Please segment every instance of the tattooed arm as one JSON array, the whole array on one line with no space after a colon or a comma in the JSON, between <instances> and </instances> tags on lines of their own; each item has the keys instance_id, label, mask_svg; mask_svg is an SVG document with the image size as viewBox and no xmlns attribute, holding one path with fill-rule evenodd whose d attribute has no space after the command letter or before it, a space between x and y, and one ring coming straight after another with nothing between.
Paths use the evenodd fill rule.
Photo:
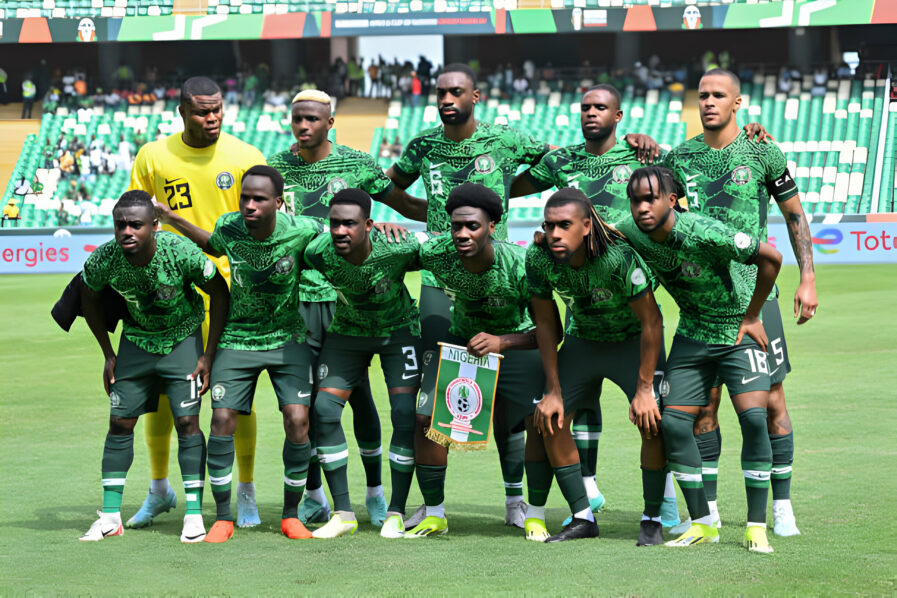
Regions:
<instances>
[{"instance_id":1,"label":"tattooed arm","mask_svg":"<svg viewBox=\"0 0 897 598\"><path fill-rule=\"evenodd\" d=\"M800 283L794 296L794 316L798 318L798 324L803 324L814 316L818 305L815 283L811 235L807 219L802 207L799 197L796 195L778 204L785 220L794 254L800 268Z\"/></svg>"}]
</instances>

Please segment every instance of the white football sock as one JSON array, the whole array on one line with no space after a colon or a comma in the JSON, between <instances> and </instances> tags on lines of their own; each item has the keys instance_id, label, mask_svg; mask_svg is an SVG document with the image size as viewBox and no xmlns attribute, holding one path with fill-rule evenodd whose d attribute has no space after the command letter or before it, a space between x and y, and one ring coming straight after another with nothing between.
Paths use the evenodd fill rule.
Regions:
<instances>
[{"instance_id":1,"label":"white football sock","mask_svg":"<svg viewBox=\"0 0 897 598\"><path fill-rule=\"evenodd\" d=\"M256 498L255 497L255 488L253 482L248 483L238 482L238 487L237 491L247 496L252 499Z\"/></svg>"},{"instance_id":2,"label":"white football sock","mask_svg":"<svg viewBox=\"0 0 897 598\"><path fill-rule=\"evenodd\" d=\"M369 498L377 496L384 496L383 488L382 485L372 487L368 486L366 489L366 498Z\"/></svg>"},{"instance_id":3,"label":"white football sock","mask_svg":"<svg viewBox=\"0 0 897 598\"><path fill-rule=\"evenodd\" d=\"M574 513L573 517L583 519L590 521L595 521L593 514L590 508L586 508L579 512Z\"/></svg>"},{"instance_id":4,"label":"white football sock","mask_svg":"<svg viewBox=\"0 0 897 598\"><path fill-rule=\"evenodd\" d=\"M664 498L676 498L676 493L672 473L668 472L666 475L664 495Z\"/></svg>"},{"instance_id":5,"label":"white football sock","mask_svg":"<svg viewBox=\"0 0 897 598\"><path fill-rule=\"evenodd\" d=\"M600 494L599 490L597 485L596 476L583 476L583 482L589 499L593 499L597 498Z\"/></svg>"},{"instance_id":6,"label":"white football sock","mask_svg":"<svg viewBox=\"0 0 897 598\"><path fill-rule=\"evenodd\" d=\"M327 499L322 486L314 489L307 489L305 495L306 497L319 503L320 504L324 505L328 504Z\"/></svg>"},{"instance_id":7,"label":"white football sock","mask_svg":"<svg viewBox=\"0 0 897 598\"><path fill-rule=\"evenodd\" d=\"M440 503L439 505L433 506L426 506L426 516L428 517L432 516L435 517L444 518L445 514L444 503Z\"/></svg>"},{"instance_id":8,"label":"white football sock","mask_svg":"<svg viewBox=\"0 0 897 598\"><path fill-rule=\"evenodd\" d=\"M523 502L525 498L521 495L514 495L512 496L506 496L505 499L506 506L508 506L518 502Z\"/></svg>"},{"instance_id":9,"label":"white football sock","mask_svg":"<svg viewBox=\"0 0 897 598\"><path fill-rule=\"evenodd\" d=\"M150 485L150 493L163 497L167 497L170 487L168 478L163 478L161 479L152 479Z\"/></svg>"},{"instance_id":10,"label":"white football sock","mask_svg":"<svg viewBox=\"0 0 897 598\"><path fill-rule=\"evenodd\" d=\"M545 517L545 506L535 506L530 504L527 506L526 517L528 519L532 518L542 520L544 521Z\"/></svg>"}]
</instances>

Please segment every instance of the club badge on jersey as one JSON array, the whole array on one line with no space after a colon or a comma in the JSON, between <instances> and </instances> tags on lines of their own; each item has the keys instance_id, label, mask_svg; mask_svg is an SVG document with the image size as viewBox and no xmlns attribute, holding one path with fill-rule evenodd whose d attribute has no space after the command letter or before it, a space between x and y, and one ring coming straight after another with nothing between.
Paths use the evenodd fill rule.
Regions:
<instances>
[{"instance_id":1,"label":"club badge on jersey","mask_svg":"<svg viewBox=\"0 0 897 598\"><path fill-rule=\"evenodd\" d=\"M492 353L479 357L473 356L462 346L440 342L439 359L431 425L427 435L429 439L443 446L461 450L481 450L486 448L491 428L501 355Z\"/></svg>"}]
</instances>

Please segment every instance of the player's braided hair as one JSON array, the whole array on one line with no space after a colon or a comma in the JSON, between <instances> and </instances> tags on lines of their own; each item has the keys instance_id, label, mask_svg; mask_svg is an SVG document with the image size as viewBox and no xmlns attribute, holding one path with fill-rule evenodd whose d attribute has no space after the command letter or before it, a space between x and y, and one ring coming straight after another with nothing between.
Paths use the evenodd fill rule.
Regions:
<instances>
[{"instance_id":1,"label":"player's braided hair","mask_svg":"<svg viewBox=\"0 0 897 598\"><path fill-rule=\"evenodd\" d=\"M545 208L559 207L570 204L578 205L583 214L590 218L590 227L586 239L586 246L587 258L591 259L603 255L611 245L625 237L615 229L607 224L598 214L589 200L581 190L573 188L564 188L554 193L546 203Z\"/></svg>"},{"instance_id":2,"label":"player's braided hair","mask_svg":"<svg viewBox=\"0 0 897 598\"><path fill-rule=\"evenodd\" d=\"M449 216L457 208L467 206L482 209L487 215L491 222L498 223L504 211L502 200L497 193L481 184L466 182L452 189L446 202L445 209Z\"/></svg>"},{"instance_id":3,"label":"player's braided hair","mask_svg":"<svg viewBox=\"0 0 897 598\"><path fill-rule=\"evenodd\" d=\"M341 204L356 205L360 207L365 218L370 218L372 202L370 195L363 190L355 188L346 188L336 193L331 199L330 206Z\"/></svg>"},{"instance_id":4,"label":"player's braided hair","mask_svg":"<svg viewBox=\"0 0 897 598\"><path fill-rule=\"evenodd\" d=\"M141 207L146 209L153 213L154 209L152 198L148 193L142 190L129 190L122 195L113 207L113 211L120 209L135 207Z\"/></svg>"},{"instance_id":5,"label":"player's braided hair","mask_svg":"<svg viewBox=\"0 0 897 598\"><path fill-rule=\"evenodd\" d=\"M654 196L661 197L668 197L671 193L681 197L680 189L671 170L660 166L652 165L642 167L635 170L630 177L626 190L627 196L631 199L636 187L643 181L647 181L650 193ZM678 201L673 207L678 211L684 211ZM657 184L657 190L654 189L654 180Z\"/></svg>"}]
</instances>

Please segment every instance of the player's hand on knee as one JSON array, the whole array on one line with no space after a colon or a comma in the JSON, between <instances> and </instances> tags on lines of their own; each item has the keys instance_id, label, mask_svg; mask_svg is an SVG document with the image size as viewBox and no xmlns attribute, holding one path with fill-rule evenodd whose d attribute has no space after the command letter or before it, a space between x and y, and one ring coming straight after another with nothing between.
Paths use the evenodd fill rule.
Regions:
<instances>
[{"instance_id":1,"label":"player's hand on knee","mask_svg":"<svg viewBox=\"0 0 897 598\"><path fill-rule=\"evenodd\" d=\"M746 315L740 324L736 340L736 345L740 344L745 335L756 341L763 351L768 351L768 338L762 323L759 318Z\"/></svg>"},{"instance_id":2,"label":"player's hand on knee","mask_svg":"<svg viewBox=\"0 0 897 598\"><path fill-rule=\"evenodd\" d=\"M409 229L394 223L376 222L373 225L378 231L386 236L388 242L397 242L406 238Z\"/></svg>"},{"instance_id":3,"label":"player's hand on knee","mask_svg":"<svg viewBox=\"0 0 897 598\"><path fill-rule=\"evenodd\" d=\"M470 354L476 357L480 357L489 353L499 353L501 350L501 342L499 337L482 332L476 335L468 341L467 349Z\"/></svg>"},{"instance_id":4,"label":"player's hand on knee","mask_svg":"<svg viewBox=\"0 0 897 598\"><path fill-rule=\"evenodd\" d=\"M198 394L200 396L208 390L212 359L206 355L202 355L199 359L195 370L190 376L191 380L197 381L197 386L201 385Z\"/></svg>"},{"instance_id":5,"label":"player's hand on knee","mask_svg":"<svg viewBox=\"0 0 897 598\"><path fill-rule=\"evenodd\" d=\"M105 360L103 372L103 379L104 387L107 397L110 393L110 386L115 382L114 373L116 358L114 355Z\"/></svg>"},{"instance_id":6,"label":"player's hand on knee","mask_svg":"<svg viewBox=\"0 0 897 598\"><path fill-rule=\"evenodd\" d=\"M630 421L638 427L648 439L658 435L660 424L661 416L652 392L637 392L630 406L629 415Z\"/></svg>"},{"instance_id":7,"label":"player's hand on knee","mask_svg":"<svg viewBox=\"0 0 897 598\"><path fill-rule=\"evenodd\" d=\"M552 427L552 420L557 416L557 432L564 427L564 407L562 397L557 394L549 393L544 396L535 409L534 420L537 430L544 435L554 436L555 431Z\"/></svg>"},{"instance_id":8,"label":"player's hand on knee","mask_svg":"<svg viewBox=\"0 0 897 598\"><path fill-rule=\"evenodd\" d=\"M764 143L768 140L774 140L774 138L770 135L768 133L761 123L749 123L743 127L744 130L749 140L754 140L755 136L758 143Z\"/></svg>"},{"instance_id":9,"label":"player's hand on knee","mask_svg":"<svg viewBox=\"0 0 897 598\"><path fill-rule=\"evenodd\" d=\"M815 287L815 283L807 281L800 284L797 289L794 299L794 316L798 318L797 325L803 324L814 317L818 304L818 300Z\"/></svg>"}]
</instances>

